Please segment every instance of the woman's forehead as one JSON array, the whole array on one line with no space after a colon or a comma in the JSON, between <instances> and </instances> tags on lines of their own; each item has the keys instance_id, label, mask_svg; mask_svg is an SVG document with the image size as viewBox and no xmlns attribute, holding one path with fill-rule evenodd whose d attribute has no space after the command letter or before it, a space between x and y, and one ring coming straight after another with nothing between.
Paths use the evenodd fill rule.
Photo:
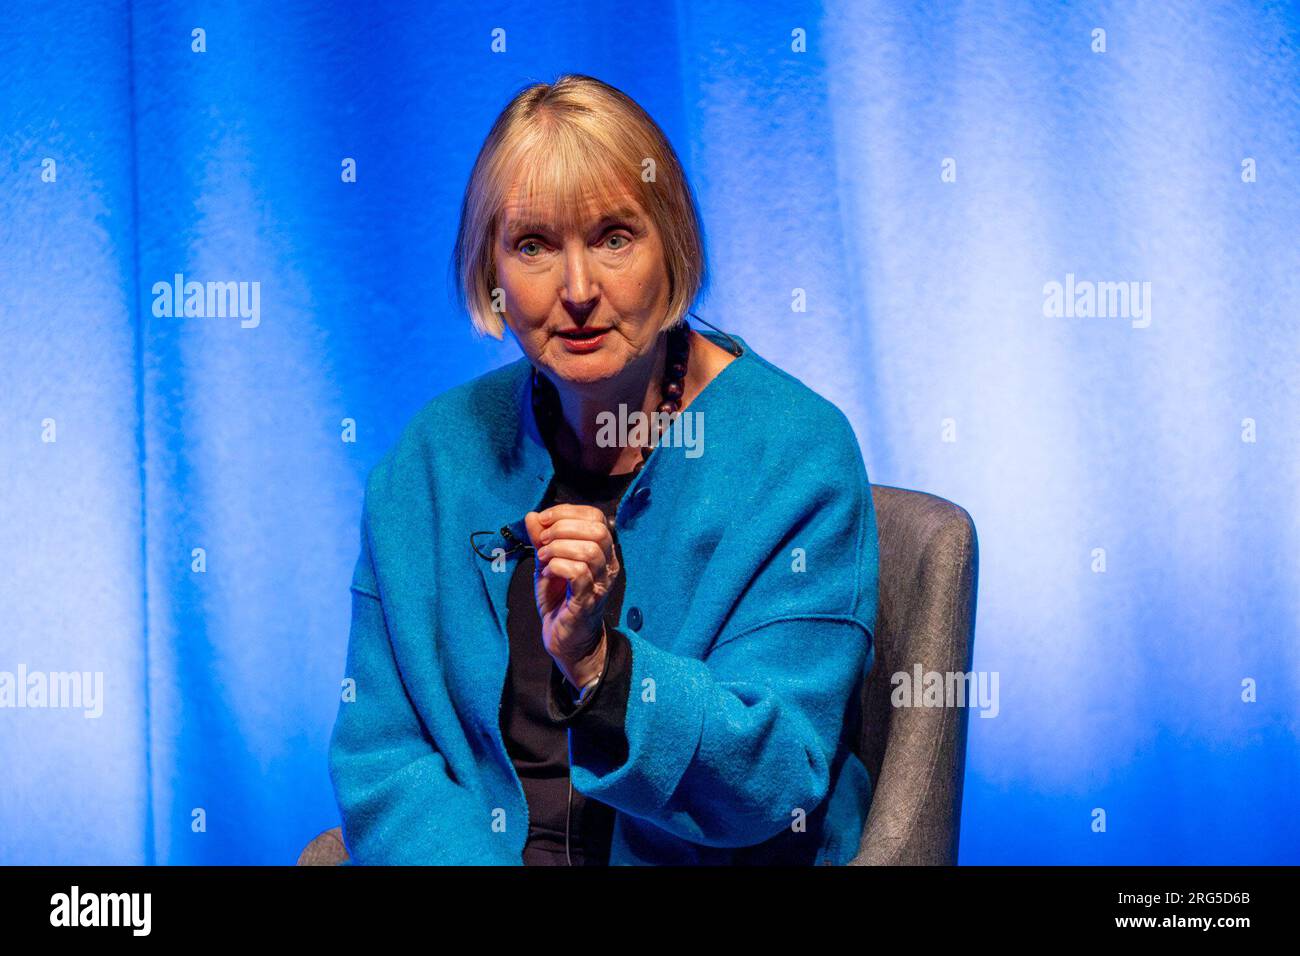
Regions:
<instances>
[{"instance_id":1,"label":"woman's forehead","mask_svg":"<svg viewBox=\"0 0 1300 956\"><path fill-rule=\"evenodd\" d=\"M516 182L507 193L502 206L502 223L508 227L526 224L587 227L595 225L607 218L644 217L645 211L632 193L623 186L605 183L585 185L570 195L559 195L558 190L533 187L531 195L525 195L524 186Z\"/></svg>"}]
</instances>

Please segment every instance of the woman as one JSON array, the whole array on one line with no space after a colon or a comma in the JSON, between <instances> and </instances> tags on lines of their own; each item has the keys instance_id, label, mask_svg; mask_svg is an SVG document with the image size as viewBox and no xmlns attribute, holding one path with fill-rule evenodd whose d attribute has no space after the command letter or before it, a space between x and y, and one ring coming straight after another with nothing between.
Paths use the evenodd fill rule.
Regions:
<instances>
[{"instance_id":1,"label":"woman","mask_svg":"<svg viewBox=\"0 0 1300 956\"><path fill-rule=\"evenodd\" d=\"M457 285L476 328L499 339L508 327L525 357L430 400L372 472L366 490L344 695L331 742L330 770L353 863L574 864L846 863L856 854L871 796L869 775L852 751L860 688L871 662L877 579L877 539L870 487L852 427L838 409L730 335L698 333L682 321L703 286L705 258L694 200L677 158L658 126L628 96L590 77L568 76L523 90L496 119L466 188L456 249Z\"/></svg>"}]
</instances>

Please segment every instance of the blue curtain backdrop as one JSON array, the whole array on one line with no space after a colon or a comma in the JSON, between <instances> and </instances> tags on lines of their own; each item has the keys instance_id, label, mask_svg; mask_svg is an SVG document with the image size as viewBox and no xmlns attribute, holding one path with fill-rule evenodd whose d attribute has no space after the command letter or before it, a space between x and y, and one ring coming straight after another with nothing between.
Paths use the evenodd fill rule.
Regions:
<instances>
[{"instance_id":1,"label":"blue curtain backdrop","mask_svg":"<svg viewBox=\"0 0 1300 956\"><path fill-rule=\"evenodd\" d=\"M325 760L343 669L363 479L415 410L436 393L519 356L514 344L477 340L451 300L447 263L466 175L494 115L523 84L586 72L626 89L663 125L689 169L706 223L714 285L697 310L837 403L854 423L872 481L930 491L964 505L977 523L982 553L974 668L999 675L997 717L972 712L959 858L965 863L1300 863L1300 521L1297 438L1300 410L1300 15L1295 4L1111 3L472 4L5 2L0 24L0 671L103 673L102 710L0 708L0 863L284 863L337 818ZM156 316L154 285L189 280L258 284L257 318ZM1049 283L1134 282L1149 293L1090 315L1050 314Z\"/></svg>"}]
</instances>

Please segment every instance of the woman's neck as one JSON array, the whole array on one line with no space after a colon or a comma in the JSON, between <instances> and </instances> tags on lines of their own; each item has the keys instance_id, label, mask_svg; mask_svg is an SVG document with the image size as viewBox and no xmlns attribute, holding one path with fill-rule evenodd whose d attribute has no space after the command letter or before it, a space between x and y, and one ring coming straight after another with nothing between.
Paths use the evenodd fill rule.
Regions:
<instances>
[{"instance_id":1,"label":"woman's neck","mask_svg":"<svg viewBox=\"0 0 1300 956\"><path fill-rule=\"evenodd\" d=\"M599 390L560 389L561 420L554 438L556 454L573 467L598 474L622 474L634 470L642 459L640 448L632 445L603 447L597 442L601 427L599 417L602 412L610 412L617 422L620 404L625 405L628 416L637 409L651 416L663 401L661 393L667 350L666 337L660 336L655 351L635 366L630 365L618 380ZM683 411L735 356L692 329L688 365L680 407Z\"/></svg>"},{"instance_id":2,"label":"woman's neck","mask_svg":"<svg viewBox=\"0 0 1300 956\"><path fill-rule=\"evenodd\" d=\"M612 415L616 424L614 434L619 435L618 421L638 410L650 416L661 403L661 384L666 357L666 339L661 335L653 352L625 368L621 376L598 387L578 389L567 386L559 389L561 420L555 436L557 454L572 466L590 472L602 474L620 474L632 471L641 460L640 448L633 445L620 446L616 444L602 446L598 440L603 429L609 433L601 417L604 412Z\"/></svg>"}]
</instances>

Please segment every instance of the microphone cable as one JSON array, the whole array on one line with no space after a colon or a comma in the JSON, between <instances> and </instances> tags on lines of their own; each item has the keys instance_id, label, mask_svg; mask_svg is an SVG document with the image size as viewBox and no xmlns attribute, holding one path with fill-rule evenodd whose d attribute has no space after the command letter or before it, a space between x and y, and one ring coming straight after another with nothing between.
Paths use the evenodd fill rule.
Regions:
<instances>
[{"instance_id":1,"label":"microphone cable","mask_svg":"<svg viewBox=\"0 0 1300 956\"><path fill-rule=\"evenodd\" d=\"M568 778L568 806L566 810L566 824L565 841L566 861L569 866L573 865L570 853L570 830L573 799L573 788L571 771Z\"/></svg>"}]
</instances>

